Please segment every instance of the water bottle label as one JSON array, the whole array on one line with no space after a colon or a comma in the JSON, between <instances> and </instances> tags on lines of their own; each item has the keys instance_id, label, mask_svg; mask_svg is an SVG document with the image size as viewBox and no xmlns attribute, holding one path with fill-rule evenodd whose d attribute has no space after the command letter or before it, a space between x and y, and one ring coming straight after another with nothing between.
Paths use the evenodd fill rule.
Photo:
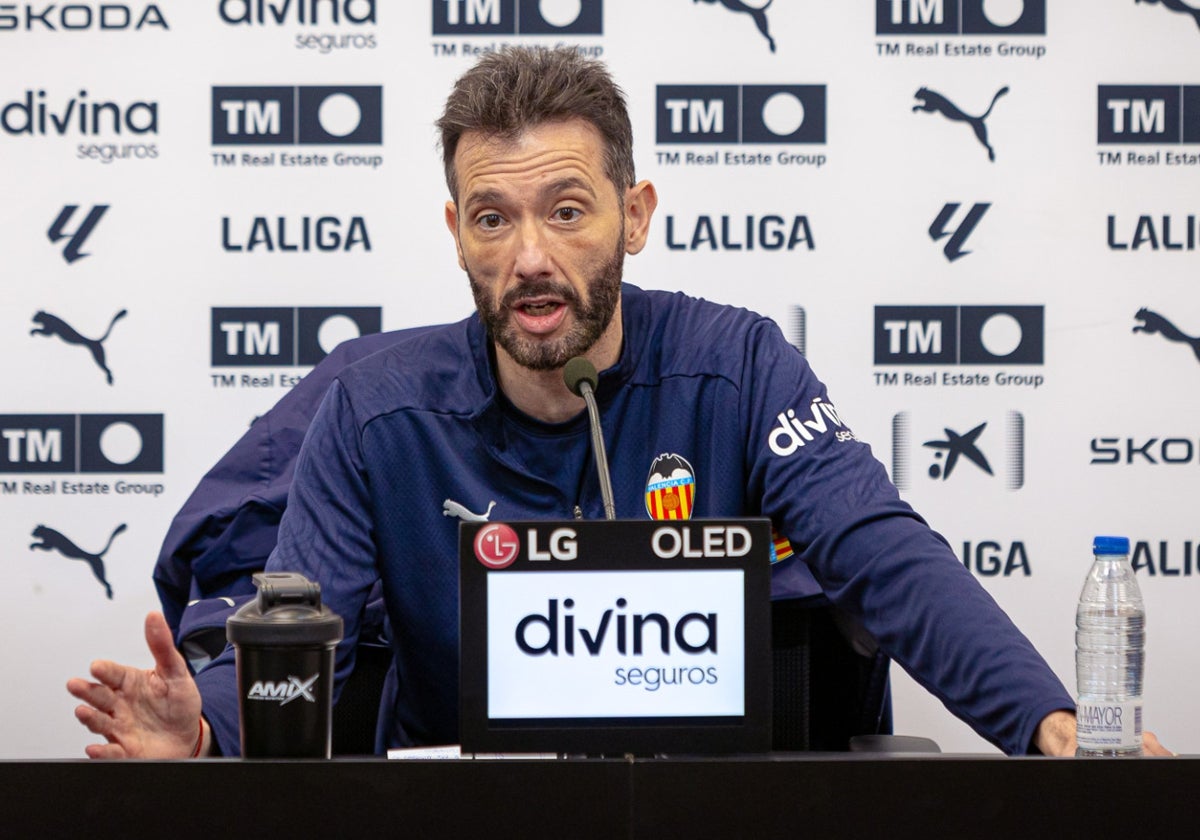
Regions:
<instances>
[{"instance_id":1,"label":"water bottle label","mask_svg":"<svg viewBox=\"0 0 1200 840\"><path fill-rule=\"evenodd\" d=\"M1140 747L1142 740L1142 705L1140 701L1124 702L1096 701L1082 698L1077 705L1077 744L1083 750L1107 750Z\"/></svg>"}]
</instances>

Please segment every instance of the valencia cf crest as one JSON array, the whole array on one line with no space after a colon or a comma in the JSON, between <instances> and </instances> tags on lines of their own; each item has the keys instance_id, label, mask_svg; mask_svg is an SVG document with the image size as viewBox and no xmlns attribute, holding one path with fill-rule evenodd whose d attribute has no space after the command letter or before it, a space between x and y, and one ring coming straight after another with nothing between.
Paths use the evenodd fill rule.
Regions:
<instances>
[{"instance_id":1,"label":"valencia cf crest","mask_svg":"<svg viewBox=\"0 0 1200 840\"><path fill-rule=\"evenodd\" d=\"M653 520L685 520L691 518L695 491L695 476L691 464L679 455L671 453L658 456L651 465L647 482L645 496L647 513Z\"/></svg>"}]
</instances>

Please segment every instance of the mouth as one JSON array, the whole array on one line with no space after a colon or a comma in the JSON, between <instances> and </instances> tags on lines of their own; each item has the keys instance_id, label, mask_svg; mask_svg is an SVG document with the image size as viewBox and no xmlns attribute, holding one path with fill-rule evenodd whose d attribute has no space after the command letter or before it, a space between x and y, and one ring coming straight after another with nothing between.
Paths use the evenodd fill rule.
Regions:
<instances>
[{"instance_id":1,"label":"mouth","mask_svg":"<svg viewBox=\"0 0 1200 840\"><path fill-rule=\"evenodd\" d=\"M563 299L540 296L516 301L510 307L520 327L526 332L537 335L544 335L552 332L560 326L566 315L568 307Z\"/></svg>"}]
</instances>

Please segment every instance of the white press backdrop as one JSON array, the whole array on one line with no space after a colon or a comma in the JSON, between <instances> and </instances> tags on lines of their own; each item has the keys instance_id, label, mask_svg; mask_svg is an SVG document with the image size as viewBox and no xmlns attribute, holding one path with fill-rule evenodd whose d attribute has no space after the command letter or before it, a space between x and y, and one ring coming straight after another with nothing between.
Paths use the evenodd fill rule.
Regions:
<instances>
[{"instance_id":1,"label":"white press backdrop","mask_svg":"<svg viewBox=\"0 0 1200 840\"><path fill-rule=\"evenodd\" d=\"M746 306L778 319L827 383L841 414L890 469L907 463L903 494L941 531L1069 685L1073 686L1073 613L1094 533L1127 534L1135 543L1149 619L1146 723L1177 751L1200 752L1200 735L1190 721L1200 542L1191 522L1200 481L1200 344L1132 330L1143 307L1175 324L1181 339L1200 336L1195 204L1200 127L1200 17L1132 0L775 0L771 4L680 0L291 0L0 3L0 348L6 389L0 405L0 555L7 599L0 621L2 757L77 757L91 737L74 722L64 682L98 656L145 663L140 618L157 604L149 573L168 522L202 474L305 368L286 360L262 368L212 365L214 307L380 307L384 329L459 319L472 305L441 218L445 193L432 123L452 82L478 51L509 43L573 45L608 61L631 101L639 175L655 181L662 199L647 251L627 263L628 280ZM381 87L381 132L342 96L299 117L364 143L245 145L270 125L244 120L255 106L214 108L214 87ZM950 751L993 750L896 669L897 731L931 735ZM931 307L998 306L1000 316L961 333L960 347L990 354L990 364L911 364L935 350ZM946 478L928 442L984 424L977 442L995 475L963 459ZM82 456L108 459L100 472L79 472L52 434L62 416L116 415L78 436ZM967 123L912 108L927 87L974 117L1006 86L984 123L994 162ZM42 525L95 555L124 523L102 557L112 599L84 562L32 546ZM765 108L714 110L715 86L782 86ZM112 385L85 345L31 332L50 315L93 340L124 310L101 345ZM163 416L162 466L136 473L160 448L141 418ZM322 246L302 247L304 219L324 219ZM767 142L712 141L713 130L738 127ZM948 203L960 205L936 242L929 230ZM1013 322L1005 308L1035 306L1044 320ZM326 155L326 165L284 166L284 155ZM214 145L215 122L235 131L236 145ZM319 337L328 345L346 322L335 319ZM988 377L988 383L948 384L954 376ZM244 92L219 94L226 103L254 100Z\"/></svg>"}]
</instances>

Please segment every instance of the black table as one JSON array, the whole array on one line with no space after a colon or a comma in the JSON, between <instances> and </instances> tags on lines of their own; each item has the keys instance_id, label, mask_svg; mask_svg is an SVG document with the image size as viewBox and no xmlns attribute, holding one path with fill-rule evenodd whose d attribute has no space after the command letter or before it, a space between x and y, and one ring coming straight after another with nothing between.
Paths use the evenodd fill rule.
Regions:
<instances>
[{"instance_id":1,"label":"black table","mask_svg":"<svg viewBox=\"0 0 1200 840\"><path fill-rule=\"evenodd\" d=\"M672 838L867 837L1115 837L1141 839L1195 834L1200 757L1135 760L1016 758L968 755L892 756L853 754L778 754L730 758L388 761L383 760L124 762L52 761L0 762L0 833L5 837L281 838L438 837Z\"/></svg>"}]
</instances>

